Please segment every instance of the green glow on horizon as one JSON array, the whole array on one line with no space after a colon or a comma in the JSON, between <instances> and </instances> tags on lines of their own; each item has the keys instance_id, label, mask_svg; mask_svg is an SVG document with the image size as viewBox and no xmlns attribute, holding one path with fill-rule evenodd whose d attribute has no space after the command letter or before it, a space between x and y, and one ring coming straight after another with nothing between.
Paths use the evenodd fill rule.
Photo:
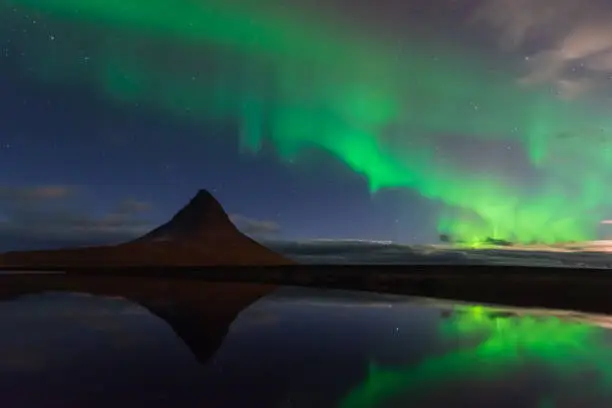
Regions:
<instances>
[{"instance_id":1,"label":"green glow on horizon","mask_svg":"<svg viewBox=\"0 0 612 408\"><path fill-rule=\"evenodd\" d=\"M411 395L415 398L424 397L428 391L450 382L473 381L484 383L503 379L535 362L545 367L556 379L570 384L586 370L594 369L598 376L593 381L594 390L582 390L581 392L595 392L599 395L612 396L612 350L602 337L603 329L578 322L563 321L555 317L536 317L526 316L496 317L491 310L482 306L474 306L440 324L442 339L459 341L458 350L440 356L428 358L415 365L404 368L384 368L371 363L365 380L347 394L339 404L339 408L361 408L376 407L391 398L403 395ZM541 398L538 406L554 406L555 395L546 395ZM481 338L475 346L471 343L475 335ZM575 392L570 385L567 392Z\"/></svg>"},{"instance_id":2,"label":"green glow on horizon","mask_svg":"<svg viewBox=\"0 0 612 408\"><path fill-rule=\"evenodd\" d=\"M212 0L8 0L8 4L25 14L36 13L65 38L55 44L34 41L34 51L28 53L39 80L85 82L119 103L140 103L173 115L187 115L193 119L240 123L242 149L257 152L265 139L273 143L283 160L297 159L302 151L315 148L327 151L367 178L371 190L401 187L417 190L425 198L441 201L454 211L439 218L438 229L476 246L488 237L525 243L592 240L596 226L612 203L605 188L612 169L612 152L606 144L588 142L593 135L612 136L612 119L595 113L582 101L563 101L547 89L520 87L509 72L492 72L478 55L435 43L407 42L401 53L376 38L368 38L347 24L334 24L322 16L300 10L258 9L236 1ZM478 140L519 141L542 181L535 193L499 174L471 172L439 161L431 137L453 133ZM79 62L84 43L91 54L87 67ZM558 138L565 133L580 137Z\"/></svg>"}]
</instances>

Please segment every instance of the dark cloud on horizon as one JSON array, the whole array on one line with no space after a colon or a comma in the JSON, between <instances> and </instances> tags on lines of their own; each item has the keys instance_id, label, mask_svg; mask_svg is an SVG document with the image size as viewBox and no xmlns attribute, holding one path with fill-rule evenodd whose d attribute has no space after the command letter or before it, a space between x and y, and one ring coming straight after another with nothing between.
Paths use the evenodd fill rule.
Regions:
<instances>
[{"instance_id":1,"label":"dark cloud on horizon","mask_svg":"<svg viewBox=\"0 0 612 408\"><path fill-rule=\"evenodd\" d=\"M432 260L436 262L465 263L466 259L464 253L452 251L438 252L436 257L429 256L425 250L421 250L417 247L386 242L351 240L311 240L313 241L275 242L267 242L267 246L288 257L301 263L314 264L389 264L418 263Z\"/></svg>"},{"instance_id":2,"label":"dark cloud on horizon","mask_svg":"<svg viewBox=\"0 0 612 408\"><path fill-rule=\"evenodd\" d=\"M0 186L0 204L28 204L37 200L50 200L65 199L71 195L76 191L73 187L58 185L46 185L48 186L26 187L22 187Z\"/></svg>"},{"instance_id":3,"label":"dark cloud on horizon","mask_svg":"<svg viewBox=\"0 0 612 408\"><path fill-rule=\"evenodd\" d=\"M260 220L251 218L238 214L234 214L230 216L231 221L245 234L250 236L263 238L278 235L281 231L281 227L277 222L269 220Z\"/></svg>"},{"instance_id":4,"label":"dark cloud on horizon","mask_svg":"<svg viewBox=\"0 0 612 408\"><path fill-rule=\"evenodd\" d=\"M583 247L577 247L571 252L541 249L506 249L500 248L478 249L467 249L426 245L404 245L387 242L344 240L315 240L299 242L266 242L268 247L300 263L309 264L367 264L408 265L422 264L457 265L502 265L591 268L612 268L612 253L597 252L586 242Z\"/></svg>"},{"instance_id":5,"label":"dark cloud on horizon","mask_svg":"<svg viewBox=\"0 0 612 408\"><path fill-rule=\"evenodd\" d=\"M126 198L101 215L93 214L82 198L79 188L68 186L48 186L10 187L2 186L0 190L0 250L47 248L115 243L133 238L151 229L151 223L145 216L151 205L131 198Z\"/></svg>"}]
</instances>

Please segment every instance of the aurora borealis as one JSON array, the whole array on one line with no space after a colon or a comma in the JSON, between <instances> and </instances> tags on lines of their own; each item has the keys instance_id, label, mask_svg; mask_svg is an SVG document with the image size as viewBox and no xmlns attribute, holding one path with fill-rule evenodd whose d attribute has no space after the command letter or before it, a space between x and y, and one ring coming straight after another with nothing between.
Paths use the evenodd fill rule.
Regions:
<instances>
[{"instance_id":1,"label":"aurora borealis","mask_svg":"<svg viewBox=\"0 0 612 408\"><path fill-rule=\"evenodd\" d=\"M164 114L195 122L236 123L243 153L257 153L265 144L272 144L280 160L288 164L306 160L311 149L326 151L366 179L371 193L396 188L411 190L444 207L436 217L438 231L474 244L489 237L524 243L582 241L596 238L597 225L610 214L612 202L606 191L612 168L612 153L609 147L612 123L600 98L565 97L549 84L520 82L521 70L509 63L501 63L474 47L442 37L405 37L396 43L361 30L359 25L346 18L305 5L270 2L260 8L246 1L130 0L5 0L1 18L18 28L35 17L38 22L26 37L15 40L24 52L21 61L28 77L43 84L79 83L117 105L140 104ZM465 161L439 152L439 139L454 139L476 150L484 143L516 146L525 161L524 178L495 168L495 157L485 166L466 167ZM473 23L465 21L465 30L475 29Z\"/></svg>"},{"instance_id":2,"label":"aurora borealis","mask_svg":"<svg viewBox=\"0 0 612 408\"><path fill-rule=\"evenodd\" d=\"M497 381L511 381L512 376L522 370L534 370L534 363L545 367L546 375L554 376L556 385L552 385L550 394L542 395L536 407L571 406L571 395L577 391L569 392L585 372L594 372L589 389L581 389L578 397L587 400L592 394L607 399L611 396L612 373L608 364L612 355L605 338L606 332L602 329L584 322L567 320L548 315L501 315L493 309L481 306L471 306L466 308L457 308L455 314L439 324L439 335L443 341L456 342L453 350L442 355L425 358L420 364L404 367L381 367L372 362L366 379L348 393L338 406L344 408L360 408L385 406L385 402L395 397L410 395L418 401L434 390L452 382L472 381L493 384ZM559 384L567 384L567 395L557 395L560 389Z\"/></svg>"}]
</instances>

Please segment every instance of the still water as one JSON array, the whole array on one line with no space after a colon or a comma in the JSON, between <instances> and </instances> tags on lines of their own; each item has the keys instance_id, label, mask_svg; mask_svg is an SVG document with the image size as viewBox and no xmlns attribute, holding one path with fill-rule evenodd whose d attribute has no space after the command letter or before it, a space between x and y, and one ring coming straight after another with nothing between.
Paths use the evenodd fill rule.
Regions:
<instances>
[{"instance_id":1,"label":"still water","mask_svg":"<svg viewBox=\"0 0 612 408\"><path fill-rule=\"evenodd\" d=\"M129 283L115 282L92 282L19 287L3 291L0 303L0 395L3 407L103 407L111 406L188 407L335 407L340 408L395 407L612 407L612 335L606 327L612 321L603 316L499 308L357 292L228 284L163 283L141 285L133 280Z\"/></svg>"}]
</instances>

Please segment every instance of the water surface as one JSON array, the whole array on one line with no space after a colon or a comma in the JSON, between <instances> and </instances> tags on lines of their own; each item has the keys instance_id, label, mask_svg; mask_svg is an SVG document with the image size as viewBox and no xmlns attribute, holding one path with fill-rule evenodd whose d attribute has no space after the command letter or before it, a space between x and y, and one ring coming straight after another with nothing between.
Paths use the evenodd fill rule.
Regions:
<instances>
[{"instance_id":1,"label":"water surface","mask_svg":"<svg viewBox=\"0 0 612 408\"><path fill-rule=\"evenodd\" d=\"M606 326L612 323L606 316L501 308L369 293L284 287L277 288L243 284L165 283L141 284L133 279L129 283L139 291L124 290L126 280L109 282L104 296L85 284L80 292L74 285L57 286L42 292L31 287L13 289L0 302L0 390L4 407L46 406L251 407L518 407L607 407L612 405L612 337Z\"/></svg>"}]
</instances>

